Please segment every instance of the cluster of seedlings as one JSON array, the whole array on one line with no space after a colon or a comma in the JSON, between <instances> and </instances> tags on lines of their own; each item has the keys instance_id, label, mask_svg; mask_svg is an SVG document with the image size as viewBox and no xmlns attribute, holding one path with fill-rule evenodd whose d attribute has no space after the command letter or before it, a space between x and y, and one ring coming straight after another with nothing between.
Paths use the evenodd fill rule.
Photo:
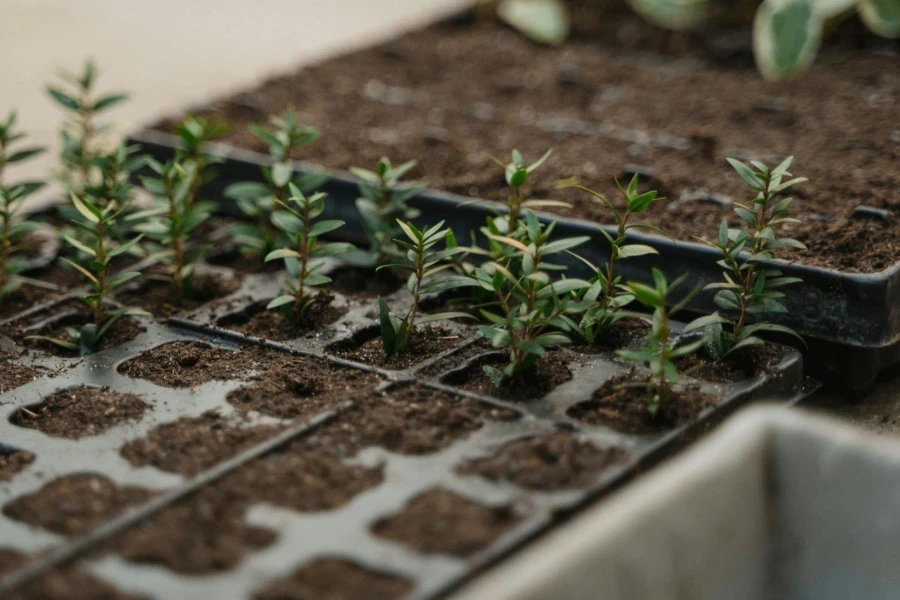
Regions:
<instances>
[{"instance_id":1,"label":"cluster of seedlings","mask_svg":"<svg viewBox=\"0 0 900 600\"><path fill-rule=\"evenodd\" d=\"M317 130L302 125L293 110L251 130L270 149L271 163L263 169L263 180L233 184L224 191L246 217L227 229L233 243L247 259L260 265L280 260L286 273L282 292L266 307L283 315L284 327L317 325L315 306L329 305L331 277L322 272L325 256L405 280L410 299L402 312L394 312L383 297L376 300L384 352L389 356L404 354L425 323L453 319L477 319L479 333L506 357L505 364L482 367L498 388L532 373L549 349L569 344L600 346L620 319L648 318L630 308L641 305L652 312L646 347L618 350L620 358L643 366L634 379L621 385L645 387L649 412L654 413L671 398L682 358L700 351L715 361L762 342L760 332L794 333L765 320L767 315L784 312L782 287L799 282L768 266L782 249L804 249L799 241L778 236L779 226L790 222L791 188L805 180L789 174L790 157L776 167L730 160L732 167L753 191L754 198L734 209L740 227L731 227L724 219L715 241L702 240L721 252L722 281L700 289L684 289L684 276L671 283L657 270L650 285L621 279L618 261L657 253L653 247L632 242L628 234L635 229L659 230L637 219L660 198L655 190L641 189L638 174L620 188L623 199L613 201L585 187L577 186L608 212L615 228L604 232L610 248L607 262L595 266L577 254L589 237L557 238L554 223L541 222L533 211L563 203L527 196L528 181L550 156L550 152L530 164L515 150L509 162L498 161L509 189L504 208L489 218L470 245L461 245L446 223L417 224L418 211L408 204L421 188L400 184L415 162L394 166L384 157L372 169L350 168L359 180L357 207L370 245L362 248L338 241L344 221L324 218L329 198L319 190L330 177L326 174L296 174L290 157L319 138ZM195 294L196 266L211 249L201 232L217 206L201 197L205 185L217 176L217 159L204 151L205 144L223 137L228 127L217 120L189 117L177 127L182 149L165 164L141 153L139 147L111 146L99 135L105 128L96 122L104 110L126 99L125 94L94 95L96 71L90 62L79 77L66 76L71 91L50 87L50 96L67 111L60 175L71 201L59 210L69 224L60 231L68 249L61 260L87 280L91 290L82 297L91 317L61 337L36 335L27 339L52 343L82 355L93 353L119 320L147 313L124 305L118 292L153 279L165 281L175 306L191 300ZM36 223L17 217L16 210L42 183L7 184L3 179L3 167L38 154L41 148L19 147L14 114L0 125L0 302L30 280L22 276L23 239ZM697 319L678 333L671 317L700 291L712 291L723 312ZM422 297L437 295L465 300L470 310L430 313L421 309ZM589 279L569 278L565 272L580 259L595 275ZM133 184L137 173L150 201L137 206Z\"/></svg>"}]
</instances>

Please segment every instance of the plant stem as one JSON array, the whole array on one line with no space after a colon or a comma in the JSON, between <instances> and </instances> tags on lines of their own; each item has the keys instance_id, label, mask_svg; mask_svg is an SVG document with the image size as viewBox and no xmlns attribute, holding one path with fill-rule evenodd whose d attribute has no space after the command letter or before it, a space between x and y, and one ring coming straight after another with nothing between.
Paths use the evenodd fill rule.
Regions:
<instances>
[{"instance_id":1,"label":"plant stem","mask_svg":"<svg viewBox=\"0 0 900 600\"><path fill-rule=\"evenodd\" d=\"M167 197L169 201L169 216L172 227L173 259L173 282L179 299L183 299L185 290L183 276L182 276L184 265L184 252L181 225L181 221L176 203L175 192L172 184L171 175L165 176L165 182Z\"/></svg>"},{"instance_id":2,"label":"plant stem","mask_svg":"<svg viewBox=\"0 0 900 600\"><path fill-rule=\"evenodd\" d=\"M415 268L416 280L416 284L412 295L413 299L413 304L407 316L406 338L403 344L404 348L407 344L415 326L415 319L417 315L421 292L420 290L424 273L424 238L418 242L417 248Z\"/></svg>"},{"instance_id":3,"label":"plant stem","mask_svg":"<svg viewBox=\"0 0 900 600\"><path fill-rule=\"evenodd\" d=\"M99 328L101 327L103 318L103 308L106 292L106 279L108 266L107 264L105 242L105 221L101 218L97 224L97 251L96 262L101 265L97 274L97 292L95 302L93 309L95 325Z\"/></svg>"},{"instance_id":4,"label":"plant stem","mask_svg":"<svg viewBox=\"0 0 900 600\"><path fill-rule=\"evenodd\" d=\"M513 195L510 199L508 219L508 235L513 236L517 228L521 207L520 208L521 200L521 196L520 187L515 187Z\"/></svg>"},{"instance_id":5,"label":"plant stem","mask_svg":"<svg viewBox=\"0 0 900 600\"><path fill-rule=\"evenodd\" d=\"M301 270L295 295L295 323L299 325L301 318L305 294L304 287L304 283L308 275L309 265L309 238L308 233L310 226L310 204L307 202L304 207L303 220L303 230L298 250L301 256L300 259Z\"/></svg>"},{"instance_id":6,"label":"plant stem","mask_svg":"<svg viewBox=\"0 0 900 600\"><path fill-rule=\"evenodd\" d=\"M748 312L748 300L751 296L756 283L756 274L757 264L754 260L742 274L736 262L734 268L742 281L742 292L740 298L740 315L733 331L733 340L736 344L746 323ZM759 238L757 234L768 227L768 205L771 195L769 187L770 182L767 178L763 193L763 202L756 205L756 224L754 232L754 244L752 250L753 256L763 250L764 240Z\"/></svg>"}]
</instances>

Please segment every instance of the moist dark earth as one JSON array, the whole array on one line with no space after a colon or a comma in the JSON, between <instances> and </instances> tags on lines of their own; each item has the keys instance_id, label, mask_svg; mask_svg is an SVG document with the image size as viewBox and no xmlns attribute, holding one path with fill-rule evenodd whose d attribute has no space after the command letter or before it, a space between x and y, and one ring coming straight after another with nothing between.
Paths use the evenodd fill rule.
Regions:
<instances>
[{"instance_id":1,"label":"moist dark earth","mask_svg":"<svg viewBox=\"0 0 900 600\"><path fill-rule=\"evenodd\" d=\"M245 127L292 106L324 135L296 156L333 169L373 165L384 154L398 162L416 158L418 165L410 175L432 188L495 200L505 200L503 175L486 154L506 157L513 147L533 161L551 147L555 154L534 178L531 194L573 203L563 214L610 224L612 215L582 192L554 189L555 180L572 177L612 199L619 198L614 179L638 169L668 200L656 203L644 218L677 239L712 238L723 216L735 221L730 208L709 199L751 200L748 189L724 161L725 157L771 160L796 155L793 173L811 180L797 189L795 207L800 224L784 225L781 233L804 241L812 251L791 256L805 263L852 272L876 272L893 265L900 243L900 171L900 126L896 114L900 91L900 55L897 44L859 34L860 24L851 20L826 40L811 71L787 82L764 82L753 67L745 25L735 29L721 28L681 37L650 27L616 4L572 0L577 25L573 39L557 50L532 44L491 18L456 19L405 35L382 46L362 50L271 79L260 86L205 107L233 124L228 143L261 151L266 150ZM859 204L887 210L887 219L850 217Z\"/></svg>"}]
</instances>

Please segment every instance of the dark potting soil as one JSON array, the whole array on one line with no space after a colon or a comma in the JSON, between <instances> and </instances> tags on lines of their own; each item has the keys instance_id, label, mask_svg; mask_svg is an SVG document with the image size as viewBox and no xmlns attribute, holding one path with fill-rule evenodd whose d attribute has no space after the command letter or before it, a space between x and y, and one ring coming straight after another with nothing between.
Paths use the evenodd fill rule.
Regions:
<instances>
[{"instance_id":1,"label":"dark potting soil","mask_svg":"<svg viewBox=\"0 0 900 600\"><path fill-rule=\"evenodd\" d=\"M492 350L491 341L485 338L479 338L460 350L433 363L424 368L418 373L420 377L433 378L438 376L466 361L486 352Z\"/></svg>"},{"instance_id":2,"label":"dark potting soil","mask_svg":"<svg viewBox=\"0 0 900 600\"><path fill-rule=\"evenodd\" d=\"M624 459L626 454L620 447L599 448L589 441L581 439L569 432L560 430L510 442L498 448L492 456L471 460L457 468L459 473L479 475L493 481L506 481L526 488L540 490L558 490L585 487L593 483L601 472L610 466Z\"/></svg>"},{"instance_id":3,"label":"dark potting soil","mask_svg":"<svg viewBox=\"0 0 900 600\"><path fill-rule=\"evenodd\" d=\"M118 553L130 562L163 566L178 573L196 575L226 571L236 566L246 554L269 546L277 537L276 533L264 528L249 526L244 521L244 506L223 499L217 488L213 486L161 511L108 541L107 548Z\"/></svg>"},{"instance_id":4,"label":"dark potting soil","mask_svg":"<svg viewBox=\"0 0 900 600\"><path fill-rule=\"evenodd\" d=\"M732 383L746 380L772 372L776 368L784 354L784 348L766 344L738 350L723 359L713 360L699 353L687 356L677 362L680 373L696 378L719 383Z\"/></svg>"},{"instance_id":5,"label":"dark potting soil","mask_svg":"<svg viewBox=\"0 0 900 600\"><path fill-rule=\"evenodd\" d=\"M282 360L265 373L257 377L255 382L229 393L226 398L231 405L242 411L254 410L269 416L286 419L310 418L321 412L367 392L379 382L379 377L361 370L339 367L322 360L299 356L283 355Z\"/></svg>"},{"instance_id":6,"label":"dark potting soil","mask_svg":"<svg viewBox=\"0 0 900 600\"><path fill-rule=\"evenodd\" d=\"M596 339L592 345L585 342L574 344L568 347L575 352L588 354L605 353L622 349L629 349L637 347L645 343L647 334L652 326L644 320L630 317L619 320L612 324L606 334Z\"/></svg>"},{"instance_id":7,"label":"dark potting soil","mask_svg":"<svg viewBox=\"0 0 900 600\"><path fill-rule=\"evenodd\" d=\"M521 401L534 400L542 397L558 386L573 378L568 364L578 361L578 355L566 349L558 349L549 352L540 358L532 370L521 373L503 387L497 388L483 370L483 366L488 365L501 369L506 365L506 356L493 354L474 362L465 369L452 373L443 382L477 393L502 399Z\"/></svg>"},{"instance_id":8,"label":"dark potting soil","mask_svg":"<svg viewBox=\"0 0 900 600\"><path fill-rule=\"evenodd\" d=\"M175 388L186 388L193 387L213 381L239 379L245 376L255 368L258 351L251 350L242 352L213 347L199 342L174 342L157 347L123 363L117 371L125 376L147 380L157 385Z\"/></svg>"},{"instance_id":9,"label":"dark potting soil","mask_svg":"<svg viewBox=\"0 0 900 600\"><path fill-rule=\"evenodd\" d=\"M286 341L303 337L320 330L336 321L346 313L346 308L333 306L334 295L321 290L316 296L299 321L289 320L278 310L265 309L271 298L254 304L242 311L228 315L217 320L216 325L252 336L275 341Z\"/></svg>"},{"instance_id":10,"label":"dark potting soil","mask_svg":"<svg viewBox=\"0 0 900 600\"><path fill-rule=\"evenodd\" d=\"M372 530L375 535L398 542L425 554L447 554L464 557L473 554L487 546L521 520L512 506L487 507L473 502L453 492L438 487L416 497L401 511L378 521L373 525Z\"/></svg>"},{"instance_id":11,"label":"dark potting soil","mask_svg":"<svg viewBox=\"0 0 900 600\"><path fill-rule=\"evenodd\" d=\"M253 595L253 600L391 600L403 598L412 591L414 585L408 580L399 576L372 570L352 562L334 558L323 558L312 561L298 569L288 576L268 585Z\"/></svg>"},{"instance_id":12,"label":"dark potting soil","mask_svg":"<svg viewBox=\"0 0 900 600\"><path fill-rule=\"evenodd\" d=\"M158 318L165 318L183 312L191 311L210 302L226 297L240 288L241 282L239 278L233 278L215 274L198 274L193 281L193 290L189 298L178 298L171 282L167 281L149 279L136 289L123 292L116 297L125 305L139 307L149 312Z\"/></svg>"},{"instance_id":13,"label":"dark potting soil","mask_svg":"<svg viewBox=\"0 0 900 600\"><path fill-rule=\"evenodd\" d=\"M571 176L619 202L614 178L623 176L629 163L650 169L666 201L656 203L644 217L676 238L714 237L722 217L735 218L730 208L689 198L712 194L748 200L748 190L723 159L727 156L760 157L796 155L793 172L811 180L799 187L794 208L802 223L784 226L783 233L803 240L814 250L793 255L805 263L857 272L875 272L893 263L900 247L900 174L894 166L900 156L900 129L895 125L900 73L897 50L860 48L854 40L826 41L810 72L791 81L764 82L750 60L731 61L724 33L714 26L696 45L684 44L681 58L658 53L673 50L673 35L648 26L623 8L599 15L594 2L591 9L579 9L601 34L579 33L559 49L535 45L492 19L439 24L404 35L385 46L364 49L271 80L217 104L213 111L233 124L227 141L238 146L267 151L245 126L293 105L325 135L296 155L334 169L372 165L384 154L398 162L415 158L419 163L411 175L430 187L488 199L503 200L506 194L502 173L484 154L504 156L514 147L533 161L551 147L555 153L534 179L533 196L570 201L575 207L559 212L610 224L610 213L581 192L553 188L554 180ZM853 210L859 203L887 209L895 216L887 223L850 219ZM741 39L749 38L750 20L740 25ZM737 53L748 57L749 44Z\"/></svg>"},{"instance_id":14,"label":"dark potting soil","mask_svg":"<svg viewBox=\"0 0 900 600\"><path fill-rule=\"evenodd\" d=\"M9 318L43 303L47 303L74 288L84 284L83 279L73 268L58 265L54 265L43 269L26 273L27 277L57 286L56 290L29 285L24 285L4 299L0 305L0 321Z\"/></svg>"},{"instance_id":15,"label":"dark potting soil","mask_svg":"<svg viewBox=\"0 0 900 600\"><path fill-rule=\"evenodd\" d=\"M30 452L24 451L17 450L9 452L0 452L0 482L10 481L14 476L23 470L35 460L35 455Z\"/></svg>"},{"instance_id":16,"label":"dark potting soil","mask_svg":"<svg viewBox=\"0 0 900 600\"><path fill-rule=\"evenodd\" d=\"M105 477L93 474L78 474L62 477L51 482L32 494L20 497L3 506L3 513L8 517L60 535L75 536L87 534L98 526L123 513L128 509L143 503L152 497L153 492L144 488L117 485Z\"/></svg>"},{"instance_id":17,"label":"dark potting soil","mask_svg":"<svg viewBox=\"0 0 900 600\"><path fill-rule=\"evenodd\" d=\"M55 356L68 357L75 356L76 352L67 349L45 340L26 340L25 338L32 335L39 335L68 342L72 341L67 332L70 327L78 328L93 321L93 316L88 312L79 308L79 311L67 315L58 321L38 331L24 332L21 327L13 326L11 337L26 347L30 346L44 352ZM132 340L146 330L136 319L125 317L117 320L104 334L96 348L97 352L113 348Z\"/></svg>"},{"instance_id":18,"label":"dark potting soil","mask_svg":"<svg viewBox=\"0 0 900 600\"><path fill-rule=\"evenodd\" d=\"M718 399L701 393L698 387L682 385L676 386L667 400L662 403L658 411L654 416L648 409L646 391L645 387L620 387L620 385L642 381L632 371L612 378L594 392L592 399L575 405L567 410L567 415L575 419L596 425L603 425L624 433L636 435L646 435L664 432L697 419L701 412L716 405Z\"/></svg>"},{"instance_id":19,"label":"dark potting soil","mask_svg":"<svg viewBox=\"0 0 900 600\"><path fill-rule=\"evenodd\" d=\"M210 411L197 418L182 418L176 421L157 426L144 437L124 443L120 451L121 455L136 467L151 465L164 471L173 472L186 476L193 476L255 445L276 434L278 429L271 426L242 427L240 423L222 416L218 413Z\"/></svg>"},{"instance_id":20,"label":"dark potting soil","mask_svg":"<svg viewBox=\"0 0 900 600\"><path fill-rule=\"evenodd\" d=\"M294 442L297 446L309 448L343 457L351 457L366 446L379 446L396 453L411 455L426 454L442 450L480 428L486 419L508 421L517 419L518 415L514 412L490 406L481 402L416 385L404 385L380 394L373 394L359 400L358 406L347 411L330 423L320 428L312 435Z\"/></svg>"},{"instance_id":21,"label":"dark potting soil","mask_svg":"<svg viewBox=\"0 0 900 600\"><path fill-rule=\"evenodd\" d=\"M140 420L148 405L138 395L117 393L105 388L98 388L83 385L75 388L58 391L48 396L39 404L23 407L14 412L9 421L17 426L36 429L50 436L76 439L97 435L127 421Z\"/></svg>"},{"instance_id":22,"label":"dark potting soil","mask_svg":"<svg viewBox=\"0 0 900 600\"><path fill-rule=\"evenodd\" d=\"M376 335L360 343L357 338L348 342L339 342L328 346L327 351L346 359L373 366L397 370L407 369L460 344L464 339L461 335L439 327L420 326L411 334L407 347L396 355L390 356L385 353L381 337L377 329L367 329L363 333Z\"/></svg>"},{"instance_id":23,"label":"dark potting soil","mask_svg":"<svg viewBox=\"0 0 900 600\"><path fill-rule=\"evenodd\" d=\"M328 287L333 291L340 293L346 296L361 298L372 298L388 296L405 284L406 280L403 276L387 269L376 270L354 267L340 267L328 275L333 281Z\"/></svg>"},{"instance_id":24,"label":"dark potting soil","mask_svg":"<svg viewBox=\"0 0 900 600\"><path fill-rule=\"evenodd\" d=\"M50 570L35 580L18 588L5 596L3 600L142 600L138 597L120 592L108 584L82 571L67 567ZM0 548L0 577L28 563L29 558L13 550Z\"/></svg>"},{"instance_id":25,"label":"dark potting soil","mask_svg":"<svg viewBox=\"0 0 900 600\"><path fill-rule=\"evenodd\" d=\"M8 392L37 378L37 372L30 368L12 361L17 355L12 352L8 352L0 351L0 394Z\"/></svg>"}]
</instances>

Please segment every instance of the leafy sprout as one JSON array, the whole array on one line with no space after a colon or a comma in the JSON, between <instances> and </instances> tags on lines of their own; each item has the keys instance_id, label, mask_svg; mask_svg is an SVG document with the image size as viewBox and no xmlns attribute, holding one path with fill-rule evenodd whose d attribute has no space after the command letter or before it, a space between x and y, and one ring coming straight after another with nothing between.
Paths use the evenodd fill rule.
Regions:
<instances>
[{"instance_id":1,"label":"leafy sprout","mask_svg":"<svg viewBox=\"0 0 900 600\"><path fill-rule=\"evenodd\" d=\"M519 228L519 222L523 211L551 207L570 207L567 203L559 201L527 198L524 189L534 171L541 167L552 154L552 150L548 150L541 158L528 165L519 151L514 149L511 154L511 162L505 163L493 157L489 157L504 170L505 181L511 189L506 202L507 215L494 219L493 224L499 234L515 236Z\"/></svg>"},{"instance_id":2,"label":"leafy sprout","mask_svg":"<svg viewBox=\"0 0 900 600\"><path fill-rule=\"evenodd\" d=\"M16 113L12 112L5 121L0 121L0 304L10 294L22 286L25 280L20 276L26 264L15 255L21 248L19 244L23 235L37 227L38 223L25 219L17 219L17 212L24 200L43 186L43 182L25 182L7 185L4 181L4 172L7 165L24 161L44 151L42 147L28 146L17 149L13 148L26 135L16 131Z\"/></svg>"},{"instance_id":3,"label":"leafy sprout","mask_svg":"<svg viewBox=\"0 0 900 600\"><path fill-rule=\"evenodd\" d=\"M208 244L191 245L191 233L211 216L215 205L208 202L194 202L192 194L196 191L195 183L199 178L196 161L185 161L180 155L163 164L151 159L147 161L157 177L141 177L144 188L154 196L155 207L129 216L129 220L143 220L134 226L134 231L142 233L159 244L161 249L149 258L165 261L171 268L170 274L160 276L171 283L176 296L179 300L189 298L193 291L193 279L196 261L212 247Z\"/></svg>"},{"instance_id":4,"label":"leafy sprout","mask_svg":"<svg viewBox=\"0 0 900 600\"><path fill-rule=\"evenodd\" d=\"M401 178L415 166L416 161L410 161L394 167L386 156L377 161L374 172L354 166L349 169L359 180L358 187L360 196L356 201L356 205L362 217L364 230L371 243L369 251L363 259L355 262L365 263L369 266L382 265L394 258L403 254L392 240L401 234L397 224L399 220L409 221L419 216L419 211L409 206L407 202L421 192L422 188L418 186L399 188Z\"/></svg>"},{"instance_id":5,"label":"leafy sprout","mask_svg":"<svg viewBox=\"0 0 900 600\"><path fill-rule=\"evenodd\" d=\"M194 175L186 200L189 206L197 199L200 187L211 180L213 175L211 167L222 162L223 158L206 153L205 145L220 139L230 130L228 124L215 118L208 118L193 116L188 116L176 128L176 133L180 139L182 145L180 152L183 162L192 163Z\"/></svg>"},{"instance_id":6,"label":"leafy sprout","mask_svg":"<svg viewBox=\"0 0 900 600\"><path fill-rule=\"evenodd\" d=\"M315 128L300 125L295 111L289 108L283 115L271 117L269 127L253 124L248 128L260 141L268 147L272 165L263 167L264 182L243 182L230 185L225 190L225 196L234 200L241 211L253 221L235 224L230 229L232 236L245 252L263 257L268 256L280 243L270 217L277 204L286 200L291 183L305 195L321 187L331 176L319 173L295 174L291 157L295 150L308 145L318 139L319 133Z\"/></svg>"},{"instance_id":7,"label":"leafy sprout","mask_svg":"<svg viewBox=\"0 0 900 600\"><path fill-rule=\"evenodd\" d=\"M638 175L635 174L625 189L616 181L626 201L625 211L620 211L601 194L582 186L575 187L589 194L612 212L616 225L615 237L602 228L602 233L610 243L610 257L605 267L595 265L578 255L574 256L589 266L595 274L590 281L591 287L584 291L581 299L590 302L590 306L583 316L580 324L583 335L588 342L593 343L607 333L614 323L626 315L621 310L633 301L634 295L621 285L621 279L616 270L618 260L659 253L653 248L642 244L628 244L627 232L636 229L648 229L666 235L656 227L641 223L630 223L629 219L634 215L644 212L654 203L662 199L654 189L642 193L638 191Z\"/></svg>"},{"instance_id":8,"label":"leafy sprout","mask_svg":"<svg viewBox=\"0 0 900 600\"><path fill-rule=\"evenodd\" d=\"M645 365L651 374L645 383L637 384L645 387L649 413L657 415L662 405L668 401L672 391L672 385L677 383L679 376L674 360L695 353L705 343L701 340L673 347L672 341L673 335L670 319L684 307L700 289L691 290L681 301L670 308L668 306L672 293L683 284L687 276L681 276L670 284L659 270L653 268L654 287L630 281L624 285L638 302L654 310L652 318L652 327L648 336L649 346L636 350L627 349L618 351L618 355L627 361Z\"/></svg>"},{"instance_id":9,"label":"leafy sprout","mask_svg":"<svg viewBox=\"0 0 900 600\"><path fill-rule=\"evenodd\" d=\"M61 130L62 146L60 157L63 169L61 176L68 190L78 195L83 195L95 179L97 171L94 159L101 152L99 136L107 129L108 125L96 122L98 115L128 99L128 95L123 93L96 94L95 89L97 70L93 61L87 60L80 75L76 75L65 72L60 73L61 85L52 85L47 88L48 95L66 112L66 119Z\"/></svg>"},{"instance_id":10,"label":"leafy sprout","mask_svg":"<svg viewBox=\"0 0 900 600\"><path fill-rule=\"evenodd\" d=\"M492 241L512 249L505 264L491 260L475 270L475 279L482 288L496 296L499 314L488 310L480 311L492 325L479 327L481 335L491 340L494 347L504 349L508 355L508 364L501 370L487 365L483 369L497 387L503 386L518 375L533 368L540 356L545 354L549 346L571 343L567 333L578 332L578 325L571 316L584 312L587 303L578 300L574 293L590 287L591 283L578 279L567 279L551 282L551 272L565 270L565 266L548 262L547 258L570 250L588 241L586 236L549 241L556 223L544 227L532 211L526 211L518 240L512 236L492 234Z\"/></svg>"},{"instance_id":11,"label":"leafy sprout","mask_svg":"<svg viewBox=\"0 0 900 600\"><path fill-rule=\"evenodd\" d=\"M318 287L330 283L332 279L320 272L323 265L321 258L344 254L353 249L351 244L334 242L328 243L320 242L319 237L343 226L345 222L338 220L316 220L325 210L326 194L320 192L306 196L294 183L288 182L290 194L286 201L276 200L281 209L272 215L272 220L276 227L283 232L290 241L290 246L270 252L265 258L266 262L283 259L290 278L284 282L290 292L279 296L268 304L267 309L280 308L291 321L298 324L313 301L312 292Z\"/></svg>"},{"instance_id":12,"label":"leafy sprout","mask_svg":"<svg viewBox=\"0 0 900 600\"><path fill-rule=\"evenodd\" d=\"M686 331L704 328L708 343L707 351L714 358L721 358L739 349L762 344L763 340L756 335L761 332L773 332L787 334L802 340L791 328L761 320L761 316L788 312L780 300L786 295L780 290L788 285L801 282L800 278L783 276L782 272L760 262L775 260L783 249L806 250L805 245L795 239L779 237L776 231L779 225L800 222L788 216L794 198L783 196L796 185L805 182L806 178L793 178L788 171L794 157L790 157L773 169L758 161L753 161L749 165L734 159L727 159L737 173L756 193L751 203L737 205L734 211L743 224L741 228L729 228L726 220L722 220L717 241L700 240L723 253L718 263L723 269L724 281L707 285L704 290L716 290L714 301L720 308L736 316L732 318L718 313L697 319L686 327ZM745 251L750 255L745 258L741 256ZM749 323L752 317L757 319L755 323Z\"/></svg>"},{"instance_id":13,"label":"leafy sprout","mask_svg":"<svg viewBox=\"0 0 900 600\"><path fill-rule=\"evenodd\" d=\"M416 228L413 223L398 220L398 224L407 239L395 239L396 243L406 251L397 263L383 266L378 268L391 268L410 272L407 284L407 289L412 298L411 306L403 317L391 312L384 298L379 298L380 322L383 346L387 355L396 355L406 348L416 326L431 322L459 318L473 318L469 314L462 312L447 312L424 315L419 315L419 303L423 294L436 293L452 289L480 285L469 277L455 275L435 276L451 268L449 259L466 249L446 243L453 238L450 228L444 229L444 220L431 227ZM435 250L439 244L444 247Z\"/></svg>"},{"instance_id":14,"label":"leafy sprout","mask_svg":"<svg viewBox=\"0 0 900 600\"><path fill-rule=\"evenodd\" d=\"M65 234L64 240L91 258L86 267L66 258L62 259L85 277L92 291L82 298L91 310L92 320L80 328L67 328L69 339L65 340L40 336L32 336L28 338L48 341L66 349L85 355L93 353L104 336L117 321L126 316L147 314L143 311L134 309L111 307L110 296L117 289L141 275L133 269L112 274L111 265L114 259L135 249L143 236L132 237L128 242L118 244L110 238L109 233L128 211L131 203L131 188L127 181L121 179L122 165L129 161L131 149L120 145L113 153L97 155L92 161L100 168L104 185L101 189L104 193L103 197L71 195L72 205L82 218L72 223L84 234L82 240Z\"/></svg>"}]
</instances>

